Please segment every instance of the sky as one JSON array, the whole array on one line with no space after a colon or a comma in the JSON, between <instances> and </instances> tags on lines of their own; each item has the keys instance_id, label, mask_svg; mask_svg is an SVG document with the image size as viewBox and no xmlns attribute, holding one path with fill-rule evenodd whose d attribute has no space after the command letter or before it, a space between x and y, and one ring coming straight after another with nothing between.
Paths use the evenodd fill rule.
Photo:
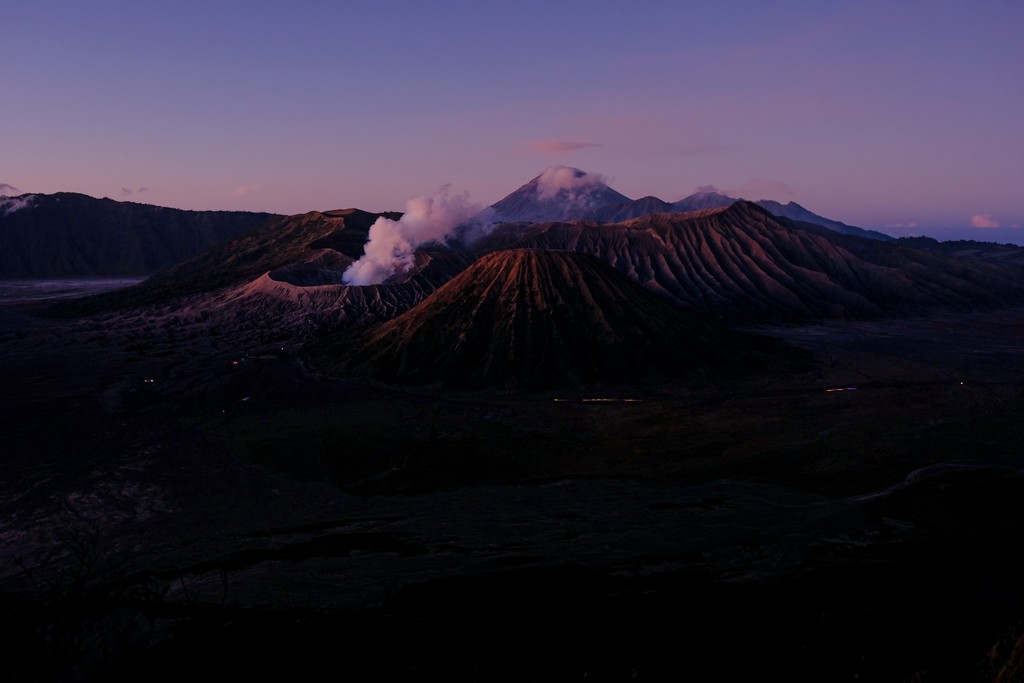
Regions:
<instances>
[{"instance_id":1,"label":"sky","mask_svg":"<svg viewBox=\"0 0 1024 683\"><path fill-rule=\"evenodd\" d=\"M431 195L444 185L483 205L497 201L551 165L563 164L602 174L610 186L633 199L652 194L670 202L710 186L733 196L796 202L829 218L895 235L922 234L1024 244L1024 4L1019 0L791 0L486 2L216 1L150 2L35 0L4 6L0 58L0 194L68 191L181 208L258 210L289 214L354 206L372 211L399 210L413 197Z\"/></svg>"}]
</instances>

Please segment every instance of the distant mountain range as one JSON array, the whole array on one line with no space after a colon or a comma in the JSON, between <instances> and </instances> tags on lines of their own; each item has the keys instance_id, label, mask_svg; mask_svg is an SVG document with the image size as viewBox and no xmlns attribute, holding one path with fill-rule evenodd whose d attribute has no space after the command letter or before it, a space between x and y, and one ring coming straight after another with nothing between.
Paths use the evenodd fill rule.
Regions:
<instances>
[{"instance_id":1,"label":"distant mountain range","mask_svg":"<svg viewBox=\"0 0 1024 683\"><path fill-rule=\"evenodd\" d=\"M280 217L272 214L234 211L189 211L136 203L94 198L74 193L0 196L0 278L55 278L145 276L182 262L218 244L248 234ZM741 200L716 192L698 192L671 204L651 195L633 200L607 186L600 175L565 166L553 166L489 207L480 220L488 225L580 220L601 223L616 223L663 213L682 213L727 207ZM754 202L778 218L823 227L835 232L889 242L893 237L825 218L795 203L782 204L768 199ZM987 248L967 250L975 257L986 258ZM362 241L348 250L358 259ZM949 254L949 249L933 248L923 242L918 246ZM1001 253L999 259L1015 260L1014 254ZM307 265L305 271L309 277L317 266Z\"/></svg>"},{"instance_id":2,"label":"distant mountain range","mask_svg":"<svg viewBox=\"0 0 1024 683\"><path fill-rule=\"evenodd\" d=\"M647 216L620 223L602 224L584 221L501 224L469 249L435 244L416 251L416 267L385 284L355 287L343 285L342 272L360 256L372 225L380 216L396 218L398 214L374 214L354 209L277 218L260 230L214 248L126 290L61 305L64 311L83 312L143 305L159 305L188 296L190 309L252 322L263 316L279 328L306 329L328 325L381 322L407 311L482 255L510 249L543 249L591 254L663 299L721 320L741 322L793 322L820 319L860 319L919 312L931 308L997 305L1019 301L1024 288L1020 270L1010 259L1005 263L946 255L931 250L903 247L899 241L872 240L774 216L754 203L739 201L725 208Z\"/></svg>"},{"instance_id":3,"label":"distant mountain range","mask_svg":"<svg viewBox=\"0 0 1024 683\"><path fill-rule=\"evenodd\" d=\"M619 222L660 213L676 213L723 208L741 200L716 192L697 192L671 204L651 195L632 200L607 186L599 176L569 167L551 167L492 206L496 220L504 222L539 222L543 221L588 220L605 223ZM893 240L891 236L872 230L867 230L822 217L794 202L783 204L769 199L754 202L775 216L821 226L837 232L879 240Z\"/></svg>"},{"instance_id":4,"label":"distant mountain range","mask_svg":"<svg viewBox=\"0 0 1024 683\"><path fill-rule=\"evenodd\" d=\"M97 199L77 193L58 193L0 197L0 278L46 278L144 276L192 257L214 245L250 232L266 224L274 214L231 211L189 211L107 199Z\"/></svg>"},{"instance_id":5,"label":"distant mountain range","mask_svg":"<svg viewBox=\"0 0 1024 683\"><path fill-rule=\"evenodd\" d=\"M76 315L147 307L151 316L237 334L284 335L312 343L310 352L320 367L396 381L472 387L490 385L535 387L726 372L784 353L724 328L728 324L781 323L919 315L935 309L969 309L1024 304L1023 248L975 243L946 246L932 240L892 240L841 224L823 225L799 205L735 200L716 193L699 193L668 206L653 196L630 201L595 177L572 168L545 172L488 209L489 230L471 242L428 241L382 284L348 287L341 276L361 256L378 220L393 227L402 215L349 209L264 219L265 224L164 269L135 287L53 306L55 314ZM164 216L206 224L219 217L63 195L8 204L4 220L44 208L56 215L74 205L86 216L100 207L116 216ZM121 222L114 244L135 244ZM234 216L243 225L255 215Z\"/></svg>"}]
</instances>

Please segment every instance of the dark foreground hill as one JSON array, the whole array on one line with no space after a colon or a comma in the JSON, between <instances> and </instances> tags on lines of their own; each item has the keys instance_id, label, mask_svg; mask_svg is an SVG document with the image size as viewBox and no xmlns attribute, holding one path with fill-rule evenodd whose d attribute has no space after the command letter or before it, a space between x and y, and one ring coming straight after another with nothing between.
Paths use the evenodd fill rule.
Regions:
<instances>
[{"instance_id":1,"label":"dark foreground hill","mask_svg":"<svg viewBox=\"0 0 1024 683\"><path fill-rule=\"evenodd\" d=\"M941 241L928 237L901 237L898 244L911 248L925 250L953 257L1005 264L1013 264L1019 266L1024 266L1024 247L1007 243L998 243L973 240L957 240Z\"/></svg>"},{"instance_id":2,"label":"dark foreground hill","mask_svg":"<svg viewBox=\"0 0 1024 683\"><path fill-rule=\"evenodd\" d=\"M528 249L497 252L485 256L409 311L354 340L326 340L313 351L326 364L393 381L442 384L465 387L519 385L535 388L668 377L686 373L734 372L756 364L756 350L767 348L768 340L730 332L701 315L682 310L634 282L592 255Z\"/></svg>"},{"instance_id":3,"label":"dark foreground hill","mask_svg":"<svg viewBox=\"0 0 1024 683\"><path fill-rule=\"evenodd\" d=\"M266 224L274 214L236 211L189 211L107 199L98 199L75 193L59 193L51 195L27 195L6 199L0 207L0 278L54 278L132 276L146 275L183 261L217 244L253 231Z\"/></svg>"}]
</instances>

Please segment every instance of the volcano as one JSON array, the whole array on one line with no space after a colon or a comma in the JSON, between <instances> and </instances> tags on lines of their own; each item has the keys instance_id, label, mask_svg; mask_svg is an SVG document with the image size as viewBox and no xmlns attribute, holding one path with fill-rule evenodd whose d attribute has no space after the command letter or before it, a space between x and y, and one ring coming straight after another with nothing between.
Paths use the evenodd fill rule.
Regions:
<instances>
[{"instance_id":1,"label":"volcano","mask_svg":"<svg viewBox=\"0 0 1024 683\"><path fill-rule=\"evenodd\" d=\"M401 214L389 213L377 214L354 209L323 211L278 218L259 231L216 247L174 267L157 273L137 286L78 300L57 303L51 308L57 315L70 316L145 306L168 307L187 317L219 320L234 328L250 327L257 321L280 330L309 330L336 323L365 323L389 319L408 309L465 268L472 260L469 256L448 251L419 250L416 255L416 266L401 279L386 285L351 287L342 284L342 272L361 255L371 225L380 217L396 218Z\"/></svg>"},{"instance_id":2,"label":"volcano","mask_svg":"<svg viewBox=\"0 0 1024 683\"><path fill-rule=\"evenodd\" d=\"M524 248L487 254L414 308L353 341L346 339L321 344L313 353L333 365L361 375L409 383L434 383L467 388L489 385L537 388L607 382L612 383L711 372L735 372L756 364L759 353L766 348L767 340L729 331L700 315L683 311L635 283L592 255ZM334 354L346 356L340 363L331 359Z\"/></svg>"},{"instance_id":3,"label":"volcano","mask_svg":"<svg viewBox=\"0 0 1024 683\"><path fill-rule=\"evenodd\" d=\"M599 175L587 173L579 169L565 166L552 166L533 179L490 207L496 219L505 222L559 221L586 217L602 207L627 203L632 200L606 185Z\"/></svg>"}]
</instances>

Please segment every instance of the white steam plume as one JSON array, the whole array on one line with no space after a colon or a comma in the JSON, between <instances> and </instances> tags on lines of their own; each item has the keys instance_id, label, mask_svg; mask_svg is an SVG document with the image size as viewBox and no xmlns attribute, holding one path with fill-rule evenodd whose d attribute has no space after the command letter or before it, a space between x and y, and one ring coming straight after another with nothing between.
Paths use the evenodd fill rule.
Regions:
<instances>
[{"instance_id":1,"label":"white steam plume","mask_svg":"<svg viewBox=\"0 0 1024 683\"><path fill-rule=\"evenodd\" d=\"M445 185L432 197L418 197L407 201L404 215L397 221L381 217L371 226L363 255L343 273L342 278L347 285L363 285L380 284L392 276L411 270L415 261L414 250L421 245L444 240L458 227L480 211L481 207L469 201L468 194L453 194L450 185Z\"/></svg>"}]
</instances>

